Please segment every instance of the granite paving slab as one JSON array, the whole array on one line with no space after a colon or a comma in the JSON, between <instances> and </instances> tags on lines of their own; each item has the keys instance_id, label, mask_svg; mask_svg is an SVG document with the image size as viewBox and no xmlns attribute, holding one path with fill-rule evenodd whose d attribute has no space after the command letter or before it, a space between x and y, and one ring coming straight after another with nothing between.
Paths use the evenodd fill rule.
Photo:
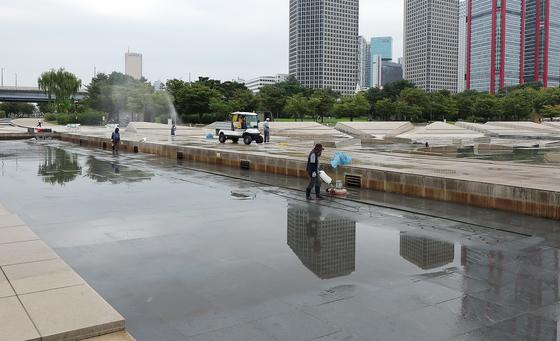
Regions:
<instances>
[{"instance_id":1,"label":"granite paving slab","mask_svg":"<svg viewBox=\"0 0 560 341\"><path fill-rule=\"evenodd\" d=\"M17 226L13 227L8 227L0 229L0 244L5 244L9 243L29 241L37 240L40 238L26 226Z\"/></svg>"},{"instance_id":2,"label":"granite paving slab","mask_svg":"<svg viewBox=\"0 0 560 341\"><path fill-rule=\"evenodd\" d=\"M19 296L22 303L41 335L43 340L61 340L82 339L124 330L124 318L118 313L90 287L86 284L82 285L33 293Z\"/></svg>"},{"instance_id":3,"label":"granite paving slab","mask_svg":"<svg viewBox=\"0 0 560 341\"><path fill-rule=\"evenodd\" d=\"M3 267L4 272L18 295L73 286L80 285L85 283L82 278L71 269L65 262L60 259L41 261L37 262L27 263Z\"/></svg>"},{"instance_id":4,"label":"granite paving slab","mask_svg":"<svg viewBox=\"0 0 560 341\"><path fill-rule=\"evenodd\" d=\"M12 288L12 287L6 278L3 272L0 272L0 298L15 296L15 294Z\"/></svg>"},{"instance_id":5,"label":"granite paving slab","mask_svg":"<svg viewBox=\"0 0 560 341\"><path fill-rule=\"evenodd\" d=\"M39 240L30 241L6 244L5 244L0 247L0 266L14 265L17 264L49 260L58 258L56 254L43 242Z\"/></svg>"},{"instance_id":6,"label":"granite paving slab","mask_svg":"<svg viewBox=\"0 0 560 341\"><path fill-rule=\"evenodd\" d=\"M41 340L40 336L23 307L18 298L14 296L15 297L0 298L0 324L0 340L16 340L37 341Z\"/></svg>"},{"instance_id":7,"label":"granite paving slab","mask_svg":"<svg viewBox=\"0 0 560 341\"><path fill-rule=\"evenodd\" d=\"M6 215L2 215L2 217L0 220L0 228L18 226L26 225L25 224L18 216L11 214L4 214Z\"/></svg>"}]
</instances>

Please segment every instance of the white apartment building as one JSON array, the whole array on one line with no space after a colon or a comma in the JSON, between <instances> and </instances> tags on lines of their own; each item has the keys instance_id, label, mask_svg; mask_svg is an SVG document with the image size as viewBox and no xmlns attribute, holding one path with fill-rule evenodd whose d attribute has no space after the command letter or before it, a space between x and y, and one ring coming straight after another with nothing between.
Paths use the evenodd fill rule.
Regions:
<instances>
[{"instance_id":1,"label":"white apartment building","mask_svg":"<svg viewBox=\"0 0 560 341\"><path fill-rule=\"evenodd\" d=\"M279 83L287 80L288 76L287 74L279 74L272 76L262 76L254 78L244 82L246 87L255 94L259 93L261 88L266 85L271 85Z\"/></svg>"},{"instance_id":2,"label":"white apartment building","mask_svg":"<svg viewBox=\"0 0 560 341\"><path fill-rule=\"evenodd\" d=\"M370 50L370 45L364 37L360 36L358 39L358 78L357 83L361 89L366 89L370 87L370 72L371 68L370 63L371 63Z\"/></svg>"},{"instance_id":3,"label":"white apartment building","mask_svg":"<svg viewBox=\"0 0 560 341\"><path fill-rule=\"evenodd\" d=\"M404 78L414 83L420 88L431 92L445 89L457 93L458 63L459 0L405 0L404 27Z\"/></svg>"}]
</instances>

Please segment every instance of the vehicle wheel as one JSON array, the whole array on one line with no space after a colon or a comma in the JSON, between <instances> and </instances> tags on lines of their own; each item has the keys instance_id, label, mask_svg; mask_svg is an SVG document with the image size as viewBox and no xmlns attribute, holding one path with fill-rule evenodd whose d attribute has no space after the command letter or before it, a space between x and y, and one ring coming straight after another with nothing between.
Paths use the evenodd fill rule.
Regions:
<instances>
[{"instance_id":1,"label":"vehicle wheel","mask_svg":"<svg viewBox=\"0 0 560 341\"><path fill-rule=\"evenodd\" d=\"M239 139L240 138L232 138L233 143L236 143L234 144L238 143Z\"/></svg>"},{"instance_id":2,"label":"vehicle wheel","mask_svg":"<svg viewBox=\"0 0 560 341\"><path fill-rule=\"evenodd\" d=\"M221 143L225 143L227 139L225 135L224 134L220 134L219 137L219 142Z\"/></svg>"},{"instance_id":3,"label":"vehicle wheel","mask_svg":"<svg viewBox=\"0 0 560 341\"><path fill-rule=\"evenodd\" d=\"M246 145L250 145L251 144L253 140L251 136L247 135L243 137L243 140Z\"/></svg>"},{"instance_id":4,"label":"vehicle wheel","mask_svg":"<svg viewBox=\"0 0 560 341\"><path fill-rule=\"evenodd\" d=\"M256 140L256 142L259 144L261 144L265 141L264 140L262 136L258 136Z\"/></svg>"}]
</instances>

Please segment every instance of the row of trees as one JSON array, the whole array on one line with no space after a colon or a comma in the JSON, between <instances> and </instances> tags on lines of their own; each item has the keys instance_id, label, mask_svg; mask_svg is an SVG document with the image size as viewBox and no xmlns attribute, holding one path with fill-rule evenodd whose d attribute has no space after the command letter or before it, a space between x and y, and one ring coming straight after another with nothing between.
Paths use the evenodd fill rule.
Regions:
<instances>
[{"instance_id":1,"label":"row of trees","mask_svg":"<svg viewBox=\"0 0 560 341\"><path fill-rule=\"evenodd\" d=\"M72 99L82 82L66 70L49 70L41 75L38 82L51 99L49 110L57 112L82 111L93 110L108 114L109 119L116 119L120 113L141 114L144 120L165 122L174 108L184 123L208 123L224 119L228 113L235 111L256 111L268 113L274 117L301 119L305 117L313 117L318 120L333 116L352 120L357 117L367 117L371 120L409 120L418 122L440 120L463 120L480 121L503 120L521 120L560 116L560 88L543 89L540 84L529 84L505 89L494 95L472 91L455 94L445 91L428 93L403 80L386 85L383 89L373 88L352 96L342 96L329 89L312 90L304 87L292 77L281 83L264 86L256 96L242 84L234 81L223 82L203 77L194 82L187 82L177 79L168 80L160 89L156 89L145 79L138 80L117 72L95 75L87 89L87 98L77 106L73 106Z\"/></svg>"},{"instance_id":2,"label":"row of trees","mask_svg":"<svg viewBox=\"0 0 560 341\"><path fill-rule=\"evenodd\" d=\"M417 122L440 120L465 120L476 121L537 119L541 117L554 117L560 115L560 88L543 89L540 84L530 84L505 89L494 95L470 90L456 95L446 91L427 93L405 80L386 85L383 89L373 88L352 96L342 96L331 90L313 90L303 87L293 77L282 83L264 86L258 94L254 95L241 84L233 82L223 82L201 77L198 81L190 83L179 80L168 81L165 87L173 96L177 110L185 122L198 122L207 123L224 118L227 113L233 111L257 111L270 113L275 117L301 119L305 117L313 117L321 121L327 116L352 119L365 116L371 120L409 120Z\"/></svg>"}]
</instances>

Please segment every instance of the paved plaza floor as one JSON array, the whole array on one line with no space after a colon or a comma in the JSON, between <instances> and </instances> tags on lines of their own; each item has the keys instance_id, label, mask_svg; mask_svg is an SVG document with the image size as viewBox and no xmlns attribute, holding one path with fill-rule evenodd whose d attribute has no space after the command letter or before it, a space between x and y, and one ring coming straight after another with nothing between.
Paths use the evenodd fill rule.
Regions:
<instances>
[{"instance_id":1,"label":"paved plaza floor","mask_svg":"<svg viewBox=\"0 0 560 341\"><path fill-rule=\"evenodd\" d=\"M429 215L348 201L328 200L319 203L302 201L302 193L274 183L255 183L193 170L196 165L139 154L123 154L114 158L110 152L86 149L56 141L38 142L0 142L0 202L19 217L92 287L127 319L127 330L138 340L555 340L559 332L560 227L557 222L532 218L527 220L511 218L511 230L505 223L497 230L483 226L494 219L489 211L469 208L470 215L479 222L471 224L452 219L438 218L438 212ZM422 201L403 197L402 201Z\"/></svg>"}]
</instances>

